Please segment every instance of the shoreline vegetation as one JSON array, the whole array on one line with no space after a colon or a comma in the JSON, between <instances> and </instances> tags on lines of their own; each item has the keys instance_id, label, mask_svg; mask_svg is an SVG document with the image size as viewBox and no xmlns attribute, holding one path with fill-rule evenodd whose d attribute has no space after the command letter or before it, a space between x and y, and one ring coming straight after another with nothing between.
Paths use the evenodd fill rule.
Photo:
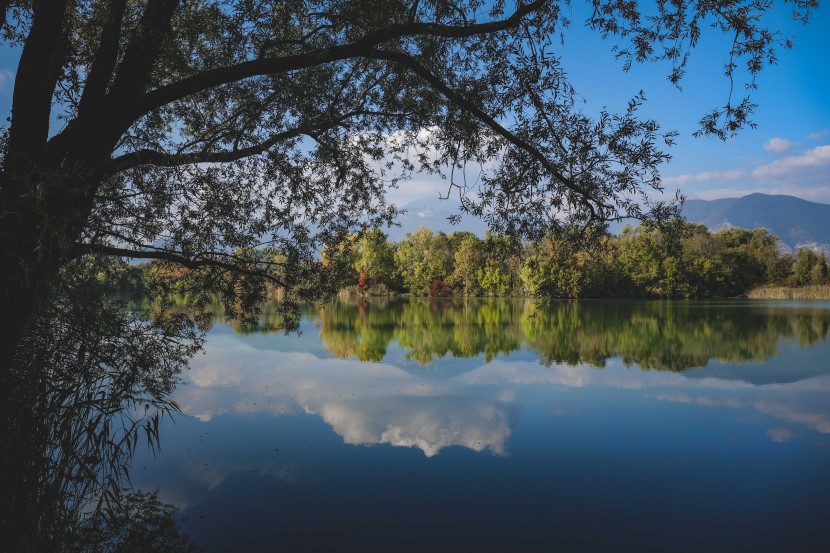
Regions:
<instances>
[{"instance_id":1,"label":"shoreline vegetation","mask_svg":"<svg viewBox=\"0 0 830 553\"><path fill-rule=\"evenodd\" d=\"M747 299L769 299L792 300L830 300L830 283L823 285L811 285L800 287L774 286L762 287L751 290L747 295Z\"/></svg>"},{"instance_id":2,"label":"shoreline vegetation","mask_svg":"<svg viewBox=\"0 0 830 553\"><path fill-rule=\"evenodd\" d=\"M612 235L603 227L566 231L529 243L489 234L484 239L464 230L448 234L422 227L400 242L393 242L378 228L346 236L340 243L321 252L319 264L329 275L331 293L341 297L398 296L429 297L520 297L545 299L616 298L691 299L737 298L764 299L830 299L830 279L825 255L803 248L794 253L780 251L777 238L764 229L729 228L712 233L704 225L674 220L659 225L626 226L619 235ZM157 261L127 268L126 282L113 283L113 288L134 290L155 279L173 281L173 292L187 292L188 270ZM286 256L269 249L234 253L278 268ZM266 286L268 300L285 299L280 288Z\"/></svg>"}]
</instances>

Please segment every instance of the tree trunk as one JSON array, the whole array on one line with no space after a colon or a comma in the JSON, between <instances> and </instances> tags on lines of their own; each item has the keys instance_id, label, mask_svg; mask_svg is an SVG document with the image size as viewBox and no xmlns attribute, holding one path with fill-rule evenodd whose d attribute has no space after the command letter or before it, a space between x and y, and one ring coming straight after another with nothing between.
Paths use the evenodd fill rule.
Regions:
<instances>
[{"instance_id":1,"label":"tree trunk","mask_svg":"<svg viewBox=\"0 0 830 553\"><path fill-rule=\"evenodd\" d=\"M0 539L9 550L22 551L37 551L37 512L32 512L39 503L31 500L38 490L37 457L42 454L35 414L38 394L37 383L42 380L27 367L26 353L19 350L24 336L31 328L38 304L48 286L48 272L41 268L36 257L36 238L21 224L15 225L9 221L9 210L5 209L0 239L3 262L0 268L0 281L2 288L0 295L0 398L0 425L3 442L0 473L0 485L3 491L0 509Z\"/></svg>"},{"instance_id":2,"label":"tree trunk","mask_svg":"<svg viewBox=\"0 0 830 553\"><path fill-rule=\"evenodd\" d=\"M71 183L56 183L30 176L8 184L7 179L16 177L8 163L0 185L2 192L0 208L0 320L0 426L2 445L0 449L0 490L0 542L11 551L43 551L50 537L43 534L44 501L51 500L44 492L44 485L49 477L43 463L48 452L42 409L47 379L38 363L33 362L32 353L23 348L28 333L32 331L40 307L46 301L60 266L70 258L81 227L76 204L65 193ZM61 206L60 196L67 198Z\"/></svg>"}]
</instances>

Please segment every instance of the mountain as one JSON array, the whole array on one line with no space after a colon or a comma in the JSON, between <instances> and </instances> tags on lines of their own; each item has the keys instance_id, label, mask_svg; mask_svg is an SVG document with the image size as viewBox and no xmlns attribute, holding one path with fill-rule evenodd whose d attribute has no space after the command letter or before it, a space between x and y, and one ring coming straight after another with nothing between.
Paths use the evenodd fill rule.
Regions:
<instances>
[{"instance_id":1,"label":"mountain","mask_svg":"<svg viewBox=\"0 0 830 553\"><path fill-rule=\"evenodd\" d=\"M754 193L740 198L727 198L709 201L703 200L687 200L683 206L683 214L689 221L703 224L713 231L734 227L751 229L764 228L780 239L780 244L785 251L794 251L801 247L830 252L830 205L808 201L792 196Z\"/></svg>"}]
</instances>

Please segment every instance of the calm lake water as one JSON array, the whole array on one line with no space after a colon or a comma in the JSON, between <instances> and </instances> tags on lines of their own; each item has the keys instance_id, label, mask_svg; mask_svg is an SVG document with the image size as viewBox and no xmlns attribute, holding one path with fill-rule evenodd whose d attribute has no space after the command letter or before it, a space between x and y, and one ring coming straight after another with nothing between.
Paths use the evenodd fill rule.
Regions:
<instances>
[{"instance_id":1,"label":"calm lake water","mask_svg":"<svg viewBox=\"0 0 830 553\"><path fill-rule=\"evenodd\" d=\"M175 398L191 417L163 427L161 455L139 455L134 464L134 485L160 491L160 498L181 508L184 530L210 551L830 551L830 302L564 302L540 308L527 301L402 301L339 303L305 310L300 336L270 332L267 313L261 330L245 334L220 321L208 335L205 354L197 356Z\"/></svg>"}]
</instances>

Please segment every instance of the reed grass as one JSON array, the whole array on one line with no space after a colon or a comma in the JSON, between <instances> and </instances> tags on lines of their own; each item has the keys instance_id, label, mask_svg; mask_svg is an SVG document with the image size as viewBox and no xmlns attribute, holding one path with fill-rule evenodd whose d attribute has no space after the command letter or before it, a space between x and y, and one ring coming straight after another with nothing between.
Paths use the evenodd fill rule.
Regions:
<instances>
[{"instance_id":1,"label":"reed grass","mask_svg":"<svg viewBox=\"0 0 830 553\"><path fill-rule=\"evenodd\" d=\"M789 287L785 286L771 287L762 287L751 290L747 297L751 299L783 299L806 300L830 300L830 284L824 284L820 285L811 285L800 287Z\"/></svg>"}]
</instances>

